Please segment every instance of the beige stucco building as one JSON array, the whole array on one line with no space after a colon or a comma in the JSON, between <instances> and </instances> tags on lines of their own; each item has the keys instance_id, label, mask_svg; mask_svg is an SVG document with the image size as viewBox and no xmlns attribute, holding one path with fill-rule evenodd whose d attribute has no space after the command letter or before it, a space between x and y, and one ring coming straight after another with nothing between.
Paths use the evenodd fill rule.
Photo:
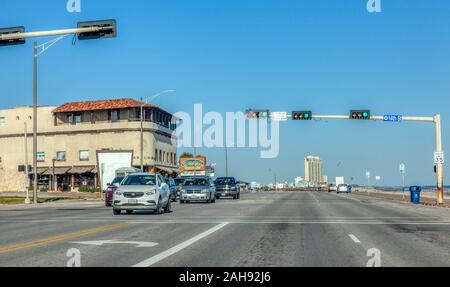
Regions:
<instances>
[{"instance_id":1,"label":"beige stucco building","mask_svg":"<svg viewBox=\"0 0 450 287\"><path fill-rule=\"evenodd\" d=\"M133 166L140 168L141 162L140 155L141 139L140 106L144 105L144 166L146 171L158 171L170 176L177 172L177 158L176 139L174 135L176 125L171 114L158 107L141 103L132 99L119 99L113 100L67 103L59 107L42 106L38 108L38 150L37 154L38 162L39 185L40 189L51 189L55 185L51 178L56 175L58 189L75 190L82 186L98 186L97 152L106 150L117 151L133 151ZM33 161L32 130L32 107L27 106L4 110L0 110L0 191L21 191L31 184L25 169L25 160L31 166Z\"/></svg>"}]
</instances>

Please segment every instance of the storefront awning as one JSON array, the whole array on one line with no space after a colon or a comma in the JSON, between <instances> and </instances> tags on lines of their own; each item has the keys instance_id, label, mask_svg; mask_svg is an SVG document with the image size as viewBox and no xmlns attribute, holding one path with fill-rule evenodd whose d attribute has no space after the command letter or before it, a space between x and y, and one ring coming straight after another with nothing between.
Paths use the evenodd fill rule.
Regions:
<instances>
[{"instance_id":1,"label":"storefront awning","mask_svg":"<svg viewBox=\"0 0 450 287\"><path fill-rule=\"evenodd\" d=\"M78 167L74 167L71 169L70 169L68 173L71 174L79 174L90 173L94 170L95 166L82 166Z\"/></svg>"},{"instance_id":2,"label":"storefront awning","mask_svg":"<svg viewBox=\"0 0 450 287\"><path fill-rule=\"evenodd\" d=\"M174 173L172 169L167 167L159 166L155 166L157 169L166 173L169 175L173 174Z\"/></svg>"},{"instance_id":3,"label":"storefront awning","mask_svg":"<svg viewBox=\"0 0 450 287\"><path fill-rule=\"evenodd\" d=\"M38 167L37 170L37 174L40 175L44 173L49 169L45 167ZM32 171L31 173L33 173Z\"/></svg>"},{"instance_id":4,"label":"storefront awning","mask_svg":"<svg viewBox=\"0 0 450 287\"><path fill-rule=\"evenodd\" d=\"M54 171L54 173L52 168L49 169L41 175L54 175L52 174L59 175L63 175L67 173L71 168L65 167L56 167Z\"/></svg>"}]
</instances>

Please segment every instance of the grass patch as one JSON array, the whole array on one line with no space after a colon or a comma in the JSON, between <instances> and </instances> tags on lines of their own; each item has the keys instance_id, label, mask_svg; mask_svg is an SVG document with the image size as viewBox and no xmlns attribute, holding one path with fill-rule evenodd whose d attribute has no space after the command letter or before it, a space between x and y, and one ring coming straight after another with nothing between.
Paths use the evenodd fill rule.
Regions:
<instances>
[{"instance_id":1,"label":"grass patch","mask_svg":"<svg viewBox=\"0 0 450 287\"><path fill-rule=\"evenodd\" d=\"M20 204L24 204L25 198L26 197L0 197L0 205L9 205ZM67 200L71 198L59 197L53 197L51 198L40 198L38 199L38 203L46 203L55 202L65 200ZM33 201L32 197L30 197L31 202Z\"/></svg>"}]
</instances>

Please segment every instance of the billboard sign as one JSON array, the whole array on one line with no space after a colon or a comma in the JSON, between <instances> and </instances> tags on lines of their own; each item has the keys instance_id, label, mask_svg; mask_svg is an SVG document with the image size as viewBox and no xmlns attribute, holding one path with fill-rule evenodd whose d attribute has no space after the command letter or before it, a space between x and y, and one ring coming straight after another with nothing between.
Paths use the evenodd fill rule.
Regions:
<instances>
[{"instance_id":1,"label":"billboard sign","mask_svg":"<svg viewBox=\"0 0 450 287\"><path fill-rule=\"evenodd\" d=\"M198 171L206 171L206 157L196 157L194 158L180 158L180 168L181 172Z\"/></svg>"}]
</instances>

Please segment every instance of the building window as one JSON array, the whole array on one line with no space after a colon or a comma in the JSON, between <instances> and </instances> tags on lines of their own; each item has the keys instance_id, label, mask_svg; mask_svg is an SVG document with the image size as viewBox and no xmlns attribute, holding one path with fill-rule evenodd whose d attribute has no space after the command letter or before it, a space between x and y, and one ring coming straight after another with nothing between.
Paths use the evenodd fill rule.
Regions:
<instances>
[{"instance_id":1,"label":"building window","mask_svg":"<svg viewBox=\"0 0 450 287\"><path fill-rule=\"evenodd\" d=\"M82 116L80 115L75 115L74 118L74 124L76 125L80 125L82 122Z\"/></svg>"},{"instance_id":2,"label":"building window","mask_svg":"<svg viewBox=\"0 0 450 287\"><path fill-rule=\"evenodd\" d=\"M5 126L6 122L6 118L4 117L0 117L0 128Z\"/></svg>"},{"instance_id":3,"label":"building window","mask_svg":"<svg viewBox=\"0 0 450 287\"><path fill-rule=\"evenodd\" d=\"M56 154L56 161L66 161L66 152L64 151L58 151Z\"/></svg>"},{"instance_id":4,"label":"building window","mask_svg":"<svg viewBox=\"0 0 450 287\"><path fill-rule=\"evenodd\" d=\"M155 161L158 161L158 149L155 149Z\"/></svg>"},{"instance_id":5,"label":"building window","mask_svg":"<svg viewBox=\"0 0 450 287\"><path fill-rule=\"evenodd\" d=\"M78 125L82 123L82 115L80 114L68 114L67 117L67 122L72 125Z\"/></svg>"},{"instance_id":6,"label":"building window","mask_svg":"<svg viewBox=\"0 0 450 287\"><path fill-rule=\"evenodd\" d=\"M45 152L37 152L36 157L37 155L37 161L40 162L45 162Z\"/></svg>"},{"instance_id":7,"label":"building window","mask_svg":"<svg viewBox=\"0 0 450 287\"><path fill-rule=\"evenodd\" d=\"M161 162L162 160L162 152L163 151L159 150L159 160L157 160Z\"/></svg>"},{"instance_id":8,"label":"building window","mask_svg":"<svg viewBox=\"0 0 450 287\"><path fill-rule=\"evenodd\" d=\"M80 161L89 161L89 151L87 150L80 150L79 157Z\"/></svg>"},{"instance_id":9,"label":"building window","mask_svg":"<svg viewBox=\"0 0 450 287\"><path fill-rule=\"evenodd\" d=\"M120 111L118 110L114 110L109 112L109 120L112 122L118 122L120 119Z\"/></svg>"}]
</instances>

